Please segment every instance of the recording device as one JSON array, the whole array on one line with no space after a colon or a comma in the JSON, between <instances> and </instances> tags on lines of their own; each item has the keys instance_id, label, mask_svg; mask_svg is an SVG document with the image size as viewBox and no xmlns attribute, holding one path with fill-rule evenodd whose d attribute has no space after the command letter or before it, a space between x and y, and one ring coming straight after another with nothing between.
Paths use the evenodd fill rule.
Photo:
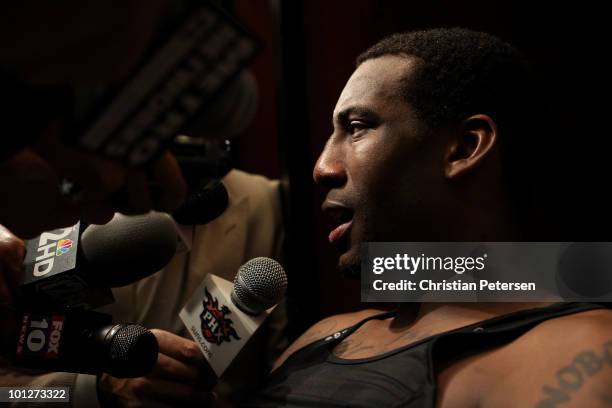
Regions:
<instances>
[{"instance_id":1,"label":"recording device","mask_svg":"<svg viewBox=\"0 0 612 408\"><path fill-rule=\"evenodd\" d=\"M176 225L169 215L162 213L151 213L144 215L130 217L117 214L107 225L91 225L84 229L80 223L70 227L43 233L37 238L27 241L27 253L25 261L25 280L18 289L17 306L13 313L14 328L9 336L4 336L2 350L16 366L36 369L94 374L106 372L116 377L138 377L150 372L157 360L158 346L154 335L144 327L130 324L113 324L111 315L85 310L110 303L114 300L110 288L123 286L143 278L163 268L175 254L177 244Z\"/></svg>"},{"instance_id":2,"label":"recording device","mask_svg":"<svg viewBox=\"0 0 612 408\"><path fill-rule=\"evenodd\" d=\"M208 187L189 195L184 203L173 214L173 218L178 224L185 225L204 225L220 216L228 206L229 202L229 198L228 193L224 185L220 181Z\"/></svg>"},{"instance_id":3,"label":"recording device","mask_svg":"<svg viewBox=\"0 0 612 408\"><path fill-rule=\"evenodd\" d=\"M178 135L174 140L170 148L180 166L181 170L191 192L195 191L223 178L233 167L233 162L231 144L229 140L224 140L216 141L182 135Z\"/></svg>"},{"instance_id":4,"label":"recording device","mask_svg":"<svg viewBox=\"0 0 612 408\"><path fill-rule=\"evenodd\" d=\"M94 374L105 372L119 378L139 377L150 372L157 361L158 351L158 344L154 335L142 326L130 324L113 324L110 315L91 311L72 309L32 309L28 311L7 310L4 306L2 323L12 322L1 339L3 353L15 366L50 371L58 371Z\"/></svg>"},{"instance_id":5,"label":"recording device","mask_svg":"<svg viewBox=\"0 0 612 408\"><path fill-rule=\"evenodd\" d=\"M230 137L242 129L241 123L248 123L254 112L257 94L252 77L242 73L243 69L260 48L259 42L222 9L206 1L186 1L175 4L180 6L175 21L166 23L141 65L126 83L118 89L106 90L102 96L96 95L90 109L78 114L73 127L68 133L67 142L98 155L121 161L132 166L141 166L153 160L172 138L181 133L198 134L204 124L206 134Z\"/></svg>"},{"instance_id":6,"label":"recording device","mask_svg":"<svg viewBox=\"0 0 612 408\"><path fill-rule=\"evenodd\" d=\"M229 140L215 141L191 137L184 135L178 135L170 148L179 164L188 187L188 195L185 201L172 215L176 222L182 225L203 225L215 219L223 213L229 204L229 196L221 180L233 167L233 162L231 154L231 146Z\"/></svg>"},{"instance_id":7,"label":"recording device","mask_svg":"<svg viewBox=\"0 0 612 408\"><path fill-rule=\"evenodd\" d=\"M68 228L45 232L38 237L26 242L27 251L24 263L24 280L18 289L17 303L30 307L38 306L83 308L90 309L110 303L114 300L110 288L124 286L150 275L161 269L168 264L176 252L177 244L176 223L166 214L153 212L145 215L135 216L124 216L118 213L112 221L104 225L90 225L82 231L81 222Z\"/></svg>"},{"instance_id":8,"label":"recording device","mask_svg":"<svg viewBox=\"0 0 612 408\"><path fill-rule=\"evenodd\" d=\"M251 259L240 268L233 283L214 275L209 274L181 311L179 316L204 355L217 376L220 377L250 338L267 318L286 291L287 279L285 272L281 265L273 259L262 257Z\"/></svg>"}]
</instances>

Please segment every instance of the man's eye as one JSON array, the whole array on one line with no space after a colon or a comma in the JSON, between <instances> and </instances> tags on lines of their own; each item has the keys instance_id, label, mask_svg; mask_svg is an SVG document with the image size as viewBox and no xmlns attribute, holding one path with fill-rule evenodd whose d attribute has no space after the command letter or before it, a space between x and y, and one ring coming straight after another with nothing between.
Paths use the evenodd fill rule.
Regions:
<instances>
[{"instance_id":1,"label":"man's eye","mask_svg":"<svg viewBox=\"0 0 612 408\"><path fill-rule=\"evenodd\" d=\"M360 131L365 129L368 127L365 123L361 121L354 120L349 122L348 126L348 130L349 130L351 134L353 134Z\"/></svg>"}]
</instances>

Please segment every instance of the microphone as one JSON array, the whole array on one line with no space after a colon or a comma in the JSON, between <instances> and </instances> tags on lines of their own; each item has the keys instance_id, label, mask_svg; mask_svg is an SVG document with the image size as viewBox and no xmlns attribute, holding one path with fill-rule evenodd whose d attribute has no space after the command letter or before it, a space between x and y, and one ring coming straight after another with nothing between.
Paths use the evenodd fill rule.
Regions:
<instances>
[{"instance_id":1,"label":"microphone","mask_svg":"<svg viewBox=\"0 0 612 408\"><path fill-rule=\"evenodd\" d=\"M177 223L181 225L202 225L206 224L220 216L226 209L229 203L229 198L228 193L223 183L218 182L210 187L202 189L190 195L182 205L182 206L171 215Z\"/></svg>"},{"instance_id":2,"label":"microphone","mask_svg":"<svg viewBox=\"0 0 612 408\"><path fill-rule=\"evenodd\" d=\"M111 303L114 299L110 288L124 286L157 272L170 262L176 251L177 243L176 227L174 221L166 214L153 212L145 215L129 216L118 214L106 225L90 225L80 234L82 226L78 223L71 227L45 232L38 237L27 241L27 251L24 263L24 281L18 289L18 301L29 306L39 305L90 309Z\"/></svg>"},{"instance_id":3,"label":"microphone","mask_svg":"<svg viewBox=\"0 0 612 408\"><path fill-rule=\"evenodd\" d=\"M12 309L3 321L13 321L10 335L2 336L2 351L16 366L41 370L71 372L94 374L105 372L119 378L129 378L143 376L150 372L156 363L158 355L158 344L154 335L147 329L141 326L132 324L113 324L110 315L91 311L72 309L59 309L55 311L17 311Z\"/></svg>"},{"instance_id":4,"label":"microphone","mask_svg":"<svg viewBox=\"0 0 612 408\"><path fill-rule=\"evenodd\" d=\"M95 276L99 283L112 287L122 287L144 278L164 268L174 256L176 252L177 240L174 223L169 215L161 212L150 212L146 214L130 216L117 213L109 223L102 225L91 225L84 231L81 239L84 258L87 266L87 272Z\"/></svg>"},{"instance_id":5,"label":"microphone","mask_svg":"<svg viewBox=\"0 0 612 408\"><path fill-rule=\"evenodd\" d=\"M171 149L181 168L182 173L187 183L189 190L187 198L180 208L171 215L180 225L204 225L221 215L229 205L229 195L221 180L233 167L233 162L231 154L231 145L229 141L215 142L179 134L175 139Z\"/></svg>"},{"instance_id":6,"label":"microphone","mask_svg":"<svg viewBox=\"0 0 612 408\"><path fill-rule=\"evenodd\" d=\"M273 259L262 257L251 259L240 268L233 283L212 274L207 275L203 282L181 311L179 316L204 355L217 376L220 377L251 337L266 319L285 293L287 285L287 277L281 265Z\"/></svg>"}]
</instances>

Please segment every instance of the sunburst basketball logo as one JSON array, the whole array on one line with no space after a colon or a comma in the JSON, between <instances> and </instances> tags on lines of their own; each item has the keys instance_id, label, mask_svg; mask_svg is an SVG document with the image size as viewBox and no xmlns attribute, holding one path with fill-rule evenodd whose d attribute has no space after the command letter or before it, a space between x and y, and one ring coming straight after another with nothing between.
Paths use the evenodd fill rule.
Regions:
<instances>
[{"instance_id":1,"label":"sunburst basketball logo","mask_svg":"<svg viewBox=\"0 0 612 408\"><path fill-rule=\"evenodd\" d=\"M231 314L231 310L226 305L219 306L218 300L211 295L207 288L205 288L205 294L206 298L203 302L204 309L200 315L202 334L208 342L220 345L224 342L230 342L232 338L240 341L240 338L234 327L231 319L227 318L227 315Z\"/></svg>"}]
</instances>

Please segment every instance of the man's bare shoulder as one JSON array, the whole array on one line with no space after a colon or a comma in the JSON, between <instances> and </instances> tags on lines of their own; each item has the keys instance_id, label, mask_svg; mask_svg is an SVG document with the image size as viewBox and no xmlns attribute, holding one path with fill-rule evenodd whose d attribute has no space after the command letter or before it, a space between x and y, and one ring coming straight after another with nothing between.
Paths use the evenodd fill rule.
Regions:
<instances>
[{"instance_id":1,"label":"man's bare shoulder","mask_svg":"<svg viewBox=\"0 0 612 408\"><path fill-rule=\"evenodd\" d=\"M274 364L273 370L279 366L292 354L296 351L313 342L349 327L368 317L380 313L384 311L373 309L366 309L359 311L331 316L321 320L312 326L301 336L288 347Z\"/></svg>"},{"instance_id":2,"label":"man's bare shoulder","mask_svg":"<svg viewBox=\"0 0 612 408\"><path fill-rule=\"evenodd\" d=\"M493 352L489 360L495 364L497 356L508 374L492 391L485 399L486 403L481 406L499 406L500 401L507 400L510 394L521 395L522 401L530 401L529 406L540 408L561 406L566 407L603 407L612 405L612 310L604 309L597 309L551 319L540 324L516 340L501 349L499 354Z\"/></svg>"},{"instance_id":3,"label":"man's bare shoulder","mask_svg":"<svg viewBox=\"0 0 612 408\"><path fill-rule=\"evenodd\" d=\"M596 309L550 319L538 325L519 338L515 343L516 349L533 357L539 357L535 361L542 359L558 361L561 357L571 358L578 352L595 347L599 347L608 342L612 342L612 310L606 309Z\"/></svg>"}]
</instances>

